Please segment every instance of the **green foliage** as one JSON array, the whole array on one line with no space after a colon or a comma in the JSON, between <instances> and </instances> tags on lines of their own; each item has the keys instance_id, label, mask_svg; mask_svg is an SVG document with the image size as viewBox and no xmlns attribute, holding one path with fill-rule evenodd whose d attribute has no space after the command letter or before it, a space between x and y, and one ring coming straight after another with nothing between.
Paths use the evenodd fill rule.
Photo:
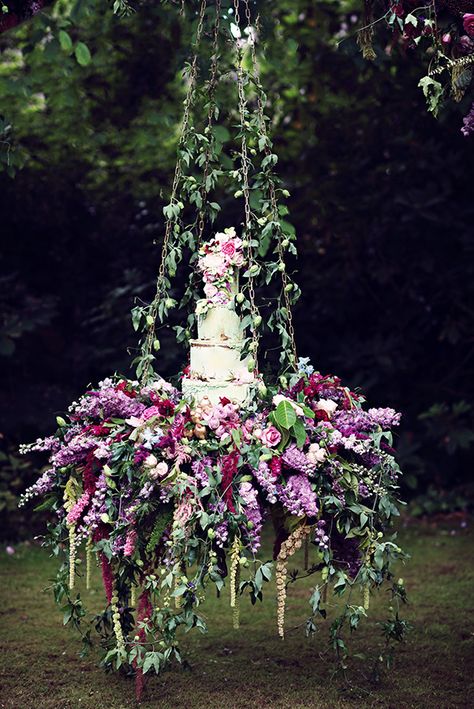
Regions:
<instances>
[{"instance_id":1,"label":"green foliage","mask_svg":"<svg viewBox=\"0 0 474 709\"><path fill-rule=\"evenodd\" d=\"M437 401L449 408L469 396L470 382L474 381L469 334L472 330L473 272L471 250L473 143L458 136L461 117L470 107L465 99L449 113L443 107L438 123L425 114L422 92L416 86L423 72L416 58L384 54L384 32L377 33L377 63L363 62L355 44L351 14L360 12L360 4L281 0L259 4L263 24L261 70L274 154L292 217L279 212L281 229L298 234L299 262L289 258L287 273L303 290L295 315L299 351L310 355L319 369L337 371L381 400L405 412L400 447L408 480L421 491L434 481L436 487L458 484L470 476L470 450L456 443L452 455L419 415ZM20 292L9 285L1 303L9 317L2 321L2 346L10 353L2 393L6 435L30 439L42 431L49 410L60 411L87 383L112 370L128 372L130 356L136 356L136 337L127 319L134 297L142 311L153 298L159 251L163 235L163 207L168 204L185 87L181 73L196 26L193 12L182 25L175 4L144 3L130 18L118 19L109 3L62 1L2 36L0 150L4 272ZM239 185L217 183L219 169L232 169L236 122L235 85L226 72L216 98L223 122L212 130L213 164L209 204L220 204L214 228L242 223ZM155 368L165 375L177 372L185 361L184 347L175 345L173 327L178 325L183 344L192 336L193 320L175 306L161 312L166 324L158 323L161 347ZM173 252L168 265L178 271L170 295L176 304L187 290L184 273L191 243L189 232L183 231L181 253ZM199 123L191 153L183 157L195 178L193 160L200 161L210 140ZM273 367L280 354L277 337L265 332L260 368ZM266 224L255 235L260 258L270 258L273 228ZM36 299L35 329L25 328L24 298ZM78 64L73 50L82 41L93 57L87 67ZM448 415L443 425L448 441L457 440L458 419ZM271 266L262 273L276 299L278 276ZM199 205L200 185L186 180L187 196ZM270 145L260 135L253 146L259 155ZM252 189L252 208L261 210L261 192ZM41 322L41 302L57 304ZM205 116L206 92L198 98L199 117ZM343 22L349 26L345 37L336 37ZM280 336L285 338L285 322L269 322L280 327ZM472 420L466 415L460 428L469 428Z\"/></svg>"}]
</instances>

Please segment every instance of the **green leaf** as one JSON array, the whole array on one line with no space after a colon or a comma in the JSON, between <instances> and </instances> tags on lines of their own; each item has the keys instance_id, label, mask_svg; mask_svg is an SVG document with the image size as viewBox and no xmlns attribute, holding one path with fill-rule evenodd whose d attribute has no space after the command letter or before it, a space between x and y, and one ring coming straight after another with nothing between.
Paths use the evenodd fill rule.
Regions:
<instances>
[{"instance_id":1,"label":"green leaf","mask_svg":"<svg viewBox=\"0 0 474 709\"><path fill-rule=\"evenodd\" d=\"M70 53L73 48L73 43L71 38L69 34L64 30L59 30L59 40L61 47L65 52Z\"/></svg>"},{"instance_id":2,"label":"green leaf","mask_svg":"<svg viewBox=\"0 0 474 709\"><path fill-rule=\"evenodd\" d=\"M82 42L78 42L74 50L76 59L78 63L82 66L86 66L90 64L92 57L89 48Z\"/></svg>"},{"instance_id":3,"label":"green leaf","mask_svg":"<svg viewBox=\"0 0 474 709\"><path fill-rule=\"evenodd\" d=\"M299 418L297 418L291 429L291 433L292 432L296 439L296 443L298 448L302 448L306 441L307 435L305 427L303 421Z\"/></svg>"},{"instance_id":4,"label":"green leaf","mask_svg":"<svg viewBox=\"0 0 474 709\"><path fill-rule=\"evenodd\" d=\"M287 401L281 401L278 405L275 411L275 419L278 425L284 429L289 430L295 423L297 419L296 413L294 409L291 404Z\"/></svg>"}]
</instances>

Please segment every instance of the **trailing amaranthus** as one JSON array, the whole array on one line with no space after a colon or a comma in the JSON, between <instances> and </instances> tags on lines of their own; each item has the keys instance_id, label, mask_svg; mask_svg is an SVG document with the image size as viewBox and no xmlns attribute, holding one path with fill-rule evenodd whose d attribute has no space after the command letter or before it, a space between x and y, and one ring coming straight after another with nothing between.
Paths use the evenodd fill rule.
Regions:
<instances>
[{"instance_id":1,"label":"trailing amaranthus","mask_svg":"<svg viewBox=\"0 0 474 709\"><path fill-rule=\"evenodd\" d=\"M370 585L366 584L363 589L363 609L368 610L370 606Z\"/></svg>"},{"instance_id":2,"label":"trailing amaranthus","mask_svg":"<svg viewBox=\"0 0 474 709\"><path fill-rule=\"evenodd\" d=\"M290 535L287 540L282 543L276 562L277 611L277 623L279 636L284 640L284 625L285 617L287 563L289 558L302 546L303 542L310 531L310 527L306 525L301 525L294 530Z\"/></svg>"},{"instance_id":3,"label":"trailing amaranthus","mask_svg":"<svg viewBox=\"0 0 474 709\"><path fill-rule=\"evenodd\" d=\"M120 655L125 652L125 642L121 625L120 620L120 613L118 607L118 592L116 587L113 594L111 601L111 607L113 623L113 627L117 645L117 649Z\"/></svg>"},{"instance_id":4,"label":"trailing amaranthus","mask_svg":"<svg viewBox=\"0 0 474 709\"><path fill-rule=\"evenodd\" d=\"M75 583L76 547L76 538L75 523L67 523L69 538L69 589L73 590ZM77 500L77 481L72 477L70 477L65 486L63 497L64 499L64 508L68 514L71 511Z\"/></svg>"},{"instance_id":5,"label":"trailing amaranthus","mask_svg":"<svg viewBox=\"0 0 474 709\"><path fill-rule=\"evenodd\" d=\"M239 538L235 537L231 550L230 584L230 605L233 610L233 625L234 629L238 629L240 625L240 606L238 590L240 579L240 562L241 542Z\"/></svg>"},{"instance_id":6,"label":"trailing amaranthus","mask_svg":"<svg viewBox=\"0 0 474 709\"><path fill-rule=\"evenodd\" d=\"M86 544L86 589L90 591L91 583L91 578L92 558L93 554L92 549L92 541L89 537Z\"/></svg>"}]
</instances>

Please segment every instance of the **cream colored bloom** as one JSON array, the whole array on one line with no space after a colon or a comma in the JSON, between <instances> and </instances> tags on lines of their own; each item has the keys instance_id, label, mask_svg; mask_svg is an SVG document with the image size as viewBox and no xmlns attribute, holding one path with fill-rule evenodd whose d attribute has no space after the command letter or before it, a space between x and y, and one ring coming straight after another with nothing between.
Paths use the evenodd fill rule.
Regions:
<instances>
[{"instance_id":1,"label":"cream colored bloom","mask_svg":"<svg viewBox=\"0 0 474 709\"><path fill-rule=\"evenodd\" d=\"M317 402L315 402L315 406L317 409L325 411L330 418L338 406L337 402L327 399L321 399Z\"/></svg>"},{"instance_id":2,"label":"cream colored bloom","mask_svg":"<svg viewBox=\"0 0 474 709\"><path fill-rule=\"evenodd\" d=\"M307 457L311 463L315 464L323 462L327 456L327 452L324 448L320 447L318 443L312 443L308 450Z\"/></svg>"}]
</instances>

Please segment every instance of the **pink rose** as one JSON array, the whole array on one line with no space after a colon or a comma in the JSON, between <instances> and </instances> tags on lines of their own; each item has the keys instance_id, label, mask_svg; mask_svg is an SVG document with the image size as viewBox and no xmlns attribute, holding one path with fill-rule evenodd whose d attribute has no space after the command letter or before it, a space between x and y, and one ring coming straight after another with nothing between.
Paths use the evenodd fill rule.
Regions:
<instances>
[{"instance_id":1,"label":"pink rose","mask_svg":"<svg viewBox=\"0 0 474 709\"><path fill-rule=\"evenodd\" d=\"M217 295L218 291L218 290L214 285L210 283L206 283L204 287L204 292L207 298L211 299L215 297Z\"/></svg>"},{"instance_id":2,"label":"pink rose","mask_svg":"<svg viewBox=\"0 0 474 709\"><path fill-rule=\"evenodd\" d=\"M142 420L147 420L152 417L161 415L160 414L160 412L158 408L159 407L153 406L146 409L145 410L142 415Z\"/></svg>"},{"instance_id":3,"label":"pink rose","mask_svg":"<svg viewBox=\"0 0 474 709\"><path fill-rule=\"evenodd\" d=\"M472 13L467 13L463 15L463 26L465 31L470 37L474 38L474 14Z\"/></svg>"},{"instance_id":4,"label":"pink rose","mask_svg":"<svg viewBox=\"0 0 474 709\"><path fill-rule=\"evenodd\" d=\"M223 243L221 247L221 250L224 255L230 260L235 256L236 250L235 245L233 241L228 241L224 243Z\"/></svg>"},{"instance_id":5,"label":"pink rose","mask_svg":"<svg viewBox=\"0 0 474 709\"><path fill-rule=\"evenodd\" d=\"M241 252L237 252L234 257L233 262L235 266L239 268L243 266L244 262L244 256Z\"/></svg>"},{"instance_id":6,"label":"pink rose","mask_svg":"<svg viewBox=\"0 0 474 709\"><path fill-rule=\"evenodd\" d=\"M261 437L261 441L265 446L270 447L275 447L280 443L281 439L281 435L279 431L273 426L269 426L269 427L263 430Z\"/></svg>"}]
</instances>

